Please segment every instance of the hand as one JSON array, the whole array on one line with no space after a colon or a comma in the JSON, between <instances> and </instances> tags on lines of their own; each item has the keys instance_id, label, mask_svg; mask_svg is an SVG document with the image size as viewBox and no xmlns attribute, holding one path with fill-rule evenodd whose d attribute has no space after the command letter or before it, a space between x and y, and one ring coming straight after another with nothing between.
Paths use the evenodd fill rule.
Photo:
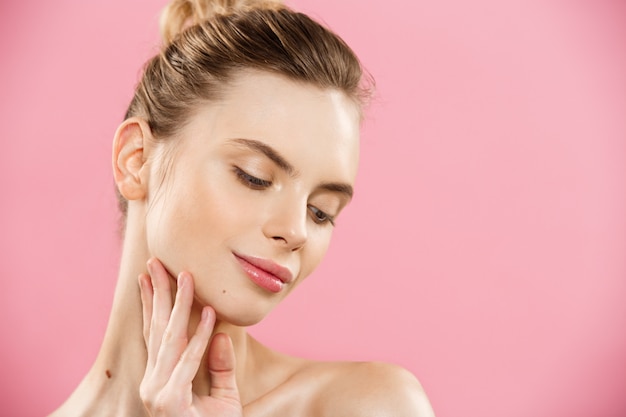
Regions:
<instances>
[{"instance_id":1,"label":"hand","mask_svg":"<svg viewBox=\"0 0 626 417\"><path fill-rule=\"evenodd\" d=\"M188 326L194 295L194 284L191 275L186 272L181 272L178 277L178 288L173 308L169 274L158 260L152 259L147 263L150 275L140 274L139 279L143 309L143 334L147 349L148 357L145 374L140 386L140 396L149 414L155 417L197 417L201 416L222 417L242 417L242 410L235 378L235 358L231 339L225 334L217 334L212 337L207 357L211 383L209 396L199 396L192 392L192 382L202 362L203 355L209 343L216 319L214 310L207 306L203 308L201 318L194 335L188 341Z\"/></svg>"}]
</instances>

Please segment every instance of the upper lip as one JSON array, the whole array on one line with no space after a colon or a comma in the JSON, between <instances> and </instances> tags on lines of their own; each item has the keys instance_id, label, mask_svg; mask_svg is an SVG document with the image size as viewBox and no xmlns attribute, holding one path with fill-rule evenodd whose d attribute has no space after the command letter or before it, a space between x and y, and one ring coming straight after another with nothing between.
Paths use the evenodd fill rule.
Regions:
<instances>
[{"instance_id":1,"label":"upper lip","mask_svg":"<svg viewBox=\"0 0 626 417\"><path fill-rule=\"evenodd\" d=\"M290 270L287 268L278 264L272 260L260 258L252 256L244 255L234 252L233 252L235 256L240 258L251 264L256 267L265 271L275 276L280 279L284 283L288 283L293 280L293 276Z\"/></svg>"}]
</instances>

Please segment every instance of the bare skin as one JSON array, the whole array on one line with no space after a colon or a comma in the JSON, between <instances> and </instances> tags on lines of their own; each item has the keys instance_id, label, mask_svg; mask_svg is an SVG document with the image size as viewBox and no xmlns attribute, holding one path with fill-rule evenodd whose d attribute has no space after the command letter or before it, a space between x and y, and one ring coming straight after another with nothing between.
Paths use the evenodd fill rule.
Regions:
<instances>
[{"instance_id":1,"label":"bare skin","mask_svg":"<svg viewBox=\"0 0 626 417\"><path fill-rule=\"evenodd\" d=\"M130 203L119 277L110 320L100 353L90 371L70 398L52 416L209 416L221 417L306 416L433 416L431 407L417 380L407 371L391 365L372 363L327 363L289 357L265 347L247 334L246 327L259 321L313 271L328 248L335 219L349 201L358 165L359 115L355 105L340 92L299 84L268 73L249 72L238 75L219 102L205 105L181 129L180 138L165 142L156 141L144 120L132 118L124 122L116 133L113 150L113 168L118 189ZM255 282L242 266L240 255L261 258L281 268L286 277L268 288Z\"/></svg>"}]
</instances>

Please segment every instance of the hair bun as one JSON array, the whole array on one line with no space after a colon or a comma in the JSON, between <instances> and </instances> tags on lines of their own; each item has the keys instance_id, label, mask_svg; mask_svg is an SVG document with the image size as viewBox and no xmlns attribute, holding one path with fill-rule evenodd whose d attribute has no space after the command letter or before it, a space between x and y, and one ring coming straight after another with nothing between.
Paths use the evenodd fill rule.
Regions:
<instances>
[{"instance_id":1,"label":"hair bun","mask_svg":"<svg viewBox=\"0 0 626 417\"><path fill-rule=\"evenodd\" d=\"M200 23L216 15L223 15L236 13L254 9L279 9L284 7L282 0L172 0L163 10L160 17L160 30L162 39L165 44L169 44L180 33L189 27Z\"/></svg>"}]
</instances>

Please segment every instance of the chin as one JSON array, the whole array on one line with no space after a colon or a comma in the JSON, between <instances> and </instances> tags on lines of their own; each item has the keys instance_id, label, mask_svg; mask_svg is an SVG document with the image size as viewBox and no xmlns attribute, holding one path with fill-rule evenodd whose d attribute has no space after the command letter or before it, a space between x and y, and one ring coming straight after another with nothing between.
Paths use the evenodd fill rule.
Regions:
<instances>
[{"instance_id":1,"label":"chin","mask_svg":"<svg viewBox=\"0 0 626 417\"><path fill-rule=\"evenodd\" d=\"M233 309L221 309L215 308L217 319L224 322L237 326L243 327L247 327L255 325L262 321L266 317L269 312L259 312L247 310L236 309L234 312Z\"/></svg>"},{"instance_id":2,"label":"chin","mask_svg":"<svg viewBox=\"0 0 626 417\"><path fill-rule=\"evenodd\" d=\"M275 303L265 300L261 300L257 298L239 297L230 297L223 295L216 300L208 300L197 297L201 305L210 305L215 311L218 320L242 327L248 327L259 323L268 315L275 305Z\"/></svg>"},{"instance_id":3,"label":"chin","mask_svg":"<svg viewBox=\"0 0 626 417\"><path fill-rule=\"evenodd\" d=\"M243 316L239 315L235 316L226 314L222 314L217 310L217 319L223 322L226 322L235 326L242 327L247 327L255 325L261 322L265 317L265 315L257 316Z\"/></svg>"}]
</instances>

